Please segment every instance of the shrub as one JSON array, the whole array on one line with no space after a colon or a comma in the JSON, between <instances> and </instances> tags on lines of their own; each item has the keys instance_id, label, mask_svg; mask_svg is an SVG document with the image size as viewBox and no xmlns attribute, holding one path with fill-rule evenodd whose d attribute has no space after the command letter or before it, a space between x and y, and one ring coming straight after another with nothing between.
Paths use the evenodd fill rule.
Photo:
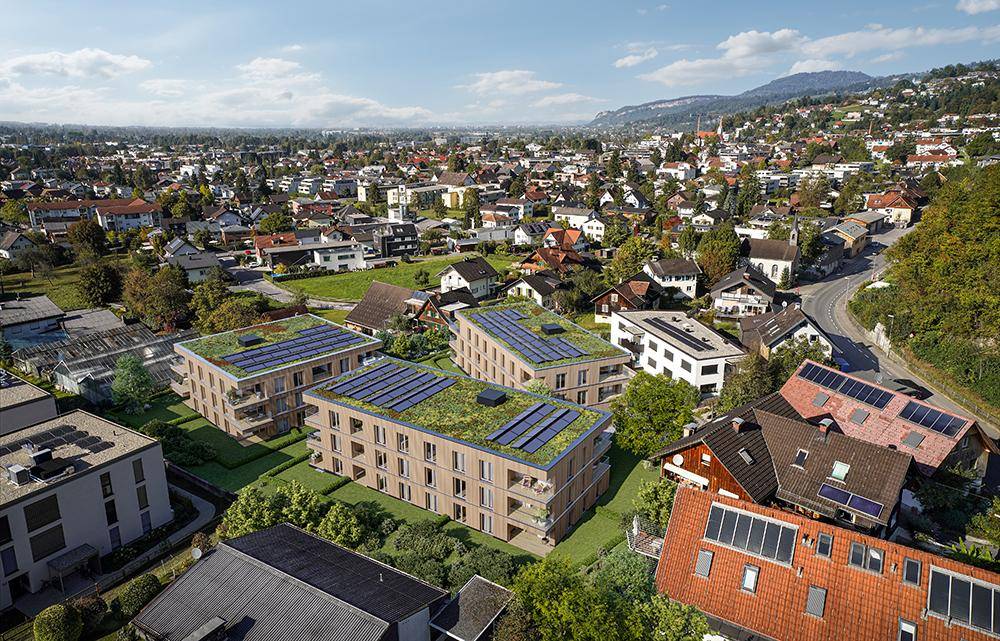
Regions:
<instances>
[{"instance_id":1,"label":"shrub","mask_svg":"<svg viewBox=\"0 0 1000 641\"><path fill-rule=\"evenodd\" d=\"M162 585L154 574L144 574L127 583L119 594L118 599L123 617L130 620L136 616L146 604L150 602L160 591Z\"/></svg>"},{"instance_id":2,"label":"shrub","mask_svg":"<svg viewBox=\"0 0 1000 641\"><path fill-rule=\"evenodd\" d=\"M165 458L179 465L191 466L200 465L215 459L216 455L215 449L205 443L194 439L185 431L179 427L159 420L153 420L140 427L141 432L160 441L162 446Z\"/></svg>"},{"instance_id":3,"label":"shrub","mask_svg":"<svg viewBox=\"0 0 1000 641\"><path fill-rule=\"evenodd\" d=\"M57 604L49 607L44 610L35 618L33 626L34 637L36 641L78 641L83 631L83 623L79 613L71 606Z\"/></svg>"},{"instance_id":4,"label":"shrub","mask_svg":"<svg viewBox=\"0 0 1000 641\"><path fill-rule=\"evenodd\" d=\"M397 548L416 555L421 558L443 561L454 549L454 540L442 532L433 520L424 520L414 523L409 523L401 527L395 543Z\"/></svg>"},{"instance_id":5,"label":"shrub","mask_svg":"<svg viewBox=\"0 0 1000 641\"><path fill-rule=\"evenodd\" d=\"M108 612L108 607L104 599L97 595L92 595L79 598L71 603L71 607L79 613L83 628L83 634L88 636L97 631Z\"/></svg>"}]
</instances>

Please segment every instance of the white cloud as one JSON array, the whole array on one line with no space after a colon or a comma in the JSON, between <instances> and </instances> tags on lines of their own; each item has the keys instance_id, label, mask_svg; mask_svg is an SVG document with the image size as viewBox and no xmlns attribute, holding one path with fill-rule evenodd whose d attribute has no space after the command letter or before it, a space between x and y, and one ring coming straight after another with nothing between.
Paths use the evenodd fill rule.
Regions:
<instances>
[{"instance_id":1,"label":"white cloud","mask_svg":"<svg viewBox=\"0 0 1000 641\"><path fill-rule=\"evenodd\" d=\"M915 47L949 45L973 41L991 42L1000 39L1000 25L981 27L974 26L959 28L927 28L921 27L889 28L878 25L870 25L865 29L812 40L803 46L803 50L809 54L823 56L841 54L851 57L857 53L868 51L886 50L891 51Z\"/></svg>"},{"instance_id":2,"label":"white cloud","mask_svg":"<svg viewBox=\"0 0 1000 641\"><path fill-rule=\"evenodd\" d=\"M959 0L956 6L956 9L971 15L992 11L1000 9L1000 0Z\"/></svg>"},{"instance_id":3,"label":"white cloud","mask_svg":"<svg viewBox=\"0 0 1000 641\"><path fill-rule=\"evenodd\" d=\"M601 99L596 98L577 93L565 93L563 94L557 94L543 97L533 103L533 107L543 108L555 106L562 106L574 104L601 102Z\"/></svg>"},{"instance_id":4,"label":"white cloud","mask_svg":"<svg viewBox=\"0 0 1000 641\"><path fill-rule=\"evenodd\" d=\"M799 45L804 39L797 30L789 29L782 29L774 32L762 32L754 30L742 32L731 36L716 46L723 51L726 58L743 58L793 49Z\"/></svg>"},{"instance_id":5,"label":"white cloud","mask_svg":"<svg viewBox=\"0 0 1000 641\"><path fill-rule=\"evenodd\" d=\"M890 62L902 59L904 55L901 51L897 51L880 55L872 59L871 62L875 64Z\"/></svg>"},{"instance_id":6,"label":"white cloud","mask_svg":"<svg viewBox=\"0 0 1000 641\"><path fill-rule=\"evenodd\" d=\"M561 83L554 82L538 79L534 71L520 70L502 70L493 72L478 73L474 74L476 81L468 85L458 85L459 88L466 89L480 95L495 94L501 93L515 95L540 92L561 87Z\"/></svg>"},{"instance_id":7,"label":"white cloud","mask_svg":"<svg viewBox=\"0 0 1000 641\"><path fill-rule=\"evenodd\" d=\"M299 80L319 78L314 74L300 74L301 63L280 58L271 58L257 57L247 63L235 66L242 77L258 81L295 78Z\"/></svg>"},{"instance_id":8,"label":"white cloud","mask_svg":"<svg viewBox=\"0 0 1000 641\"><path fill-rule=\"evenodd\" d=\"M615 68L627 68L632 67L654 58L658 55L658 49L651 47L641 52L630 54L618 59L614 63Z\"/></svg>"},{"instance_id":9,"label":"white cloud","mask_svg":"<svg viewBox=\"0 0 1000 641\"><path fill-rule=\"evenodd\" d=\"M84 78L113 78L118 76L143 70L151 66L151 61L134 55L114 54L101 49L85 48L67 53L56 51L18 56L8 59L0 64L0 70L13 75L55 75Z\"/></svg>"},{"instance_id":10,"label":"white cloud","mask_svg":"<svg viewBox=\"0 0 1000 641\"><path fill-rule=\"evenodd\" d=\"M281 51L285 53L295 53L300 52L304 50L304 46L300 44L291 44L282 46Z\"/></svg>"},{"instance_id":11,"label":"white cloud","mask_svg":"<svg viewBox=\"0 0 1000 641\"><path fill-rule=\"evenodd\" d=\"M816 72L841 69L843 65L839 62L835 61L820 59L808 59L795 62L785 75L790 75L800 73Z\"/></svg>"},{"instance_id":12,"label":"white cloud","mask_svg":"<svg viewBox=\"0 0 1000 641\"><path fill-rule=\"evenodd\" d=\"M671 8L669 4L660 4L656 7L658 11L665 11L670 9Z\"/></svg>"},{"instance_id":13,"label":"white cloud","mask_svg":"<svg viewBox=\"0 0 1000 641\"><path fill-rule=\"evenodd\" d=\"M160 78L145 80L139 84L140 88L152 94L163 97L175 97L183 95L185 89L188 83L182 79Z\"/></svg>"}]
</instances>

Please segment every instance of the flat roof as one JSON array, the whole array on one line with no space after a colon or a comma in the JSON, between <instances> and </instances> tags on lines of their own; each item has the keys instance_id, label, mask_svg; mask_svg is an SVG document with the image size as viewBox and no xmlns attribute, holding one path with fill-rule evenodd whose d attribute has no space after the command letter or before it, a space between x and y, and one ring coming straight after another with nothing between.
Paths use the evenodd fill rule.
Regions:
<instances>
[{"instance_id":1,"label":"flat roof","mask_svg":"<svg viewBox=\"0 0 1000 641\"><path fill-rule=\"evenodd\" d=\"M175 345L181 349L237 378L248 378L288 367L302 362L324 358L361 347L379 345L379 340L354 331L312 314L306 314L181 342ZM240 338L254 336L259 341L246 345L241 345Z\"/></svg>"},{"instance_id":2,"label":"flat roof","mask_svg":"<svg viewBox=\"0 0 1000 641\"><path fill-rule=\"evenodd\" d=\"M0 369L0 410L8 409L35 400L50 396L49 393L5 370Z\"/></svg>"},{"instance_id":3,"label":"flat roof","mask_svg":"<svg viewBox=\"0 0 1000 641\"><path fill-rule=\"evenodd\" d=\"M669 311L629 311L615 313L663 342L697 360L740 356L744 355L745 351L727 339L717 331L694 319L688 318L683 312Z\"/></svg>"},{"instance_id":4,"label":"flat roof","mask_svg":"<svg viewBox=\"0 0 1000 641\"><path fill-rule=\"evenodd\" d=\"M516 301L455 312L456 315L469 321L534 369L540 369L613 357L630 356L627 352L576 324L530 301ZM546 333L542 326L553 326L557 333Z\"/></svg>"},{"instance_id":5,"label":"flat roof","mask_svg":"<svg viewBox=\"0 0 1000 641\"><path fill-rule=\"evenodd\" d=\"M62 459L74 464L75 472L70 477L60 476L46 482L33 480L23 485L15 485L8 480L0 478L0 506L4 506L34 493L46 490L60 480L77 476L91 468L100 466L156 444L156 440L80 409L55 418L20 429L0 437L0 468L6 468L12 465L20 465L30 470L32 462L29 450L24 447L30 445L37 449L51 449L53 458Z\"/></svg>"},{"instance_id":6,"label":"flat roof","mask_svg":"<svg viewBox=\"0 0 1000 641\"><path fill-rule=\"evenodd\" d=\"M415 363L386 357L378 359L308 391L306 395L356 409L460 442L537 467L547 468L592 430L606 421L609 413L551 397L541 396ZM505 401L495 406L478 403L477 398L481 392L492 389L505 392Z\"/></svg>"},{"instance_id":7,"label":"flat roof","mask_svg":"<svg viewBox=\"0 0 1000 641\"><path fill-rule=\"evenodd\" d=\"M64 312L44 295L0 302L0 327L5 327L63 316Z\"/></svg>"}]
</instances>

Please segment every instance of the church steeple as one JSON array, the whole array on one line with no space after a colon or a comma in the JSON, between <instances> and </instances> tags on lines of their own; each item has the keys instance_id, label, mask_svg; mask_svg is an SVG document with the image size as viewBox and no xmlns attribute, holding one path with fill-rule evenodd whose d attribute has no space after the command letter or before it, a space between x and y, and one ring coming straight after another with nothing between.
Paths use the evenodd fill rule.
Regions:
<instances>
[{"instance_id":1,"label":"church steeple","mask_svg":"<svg viewBox=\"0 0 1000 641\"><path fill-rule=\"evenodd\" d=\"M797 216L793 216L793 219L789 235L789 244L792 246L797 246L798 242L798 227Z\"/></svg>"}]
</instances>

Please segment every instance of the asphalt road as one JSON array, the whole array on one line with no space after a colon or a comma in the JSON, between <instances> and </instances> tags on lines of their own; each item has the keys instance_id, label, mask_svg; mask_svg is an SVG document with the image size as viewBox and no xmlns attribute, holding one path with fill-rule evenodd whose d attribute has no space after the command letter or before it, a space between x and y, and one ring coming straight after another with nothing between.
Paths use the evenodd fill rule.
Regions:
<instances>
[{"instance_id":1,"label":"asphalt road","mask_svg":"<svg viewBox=\"0 0 1000 641\"><path fill-rule=\"evenodd\" d=\"M264 278L261 272L239 266L237 262L232 257L220 255L219 259L222 267L234 280L236 284L229 287L233 291L249 291L256 292L282 303L288 303L292 301L294 296L286 290L273 284ZM337 303L315 299L309 299L307 304L311 307L319 309L335 309L348 310L353 309L354 304L348 303Z\"/></svg>"}]
</instances>

